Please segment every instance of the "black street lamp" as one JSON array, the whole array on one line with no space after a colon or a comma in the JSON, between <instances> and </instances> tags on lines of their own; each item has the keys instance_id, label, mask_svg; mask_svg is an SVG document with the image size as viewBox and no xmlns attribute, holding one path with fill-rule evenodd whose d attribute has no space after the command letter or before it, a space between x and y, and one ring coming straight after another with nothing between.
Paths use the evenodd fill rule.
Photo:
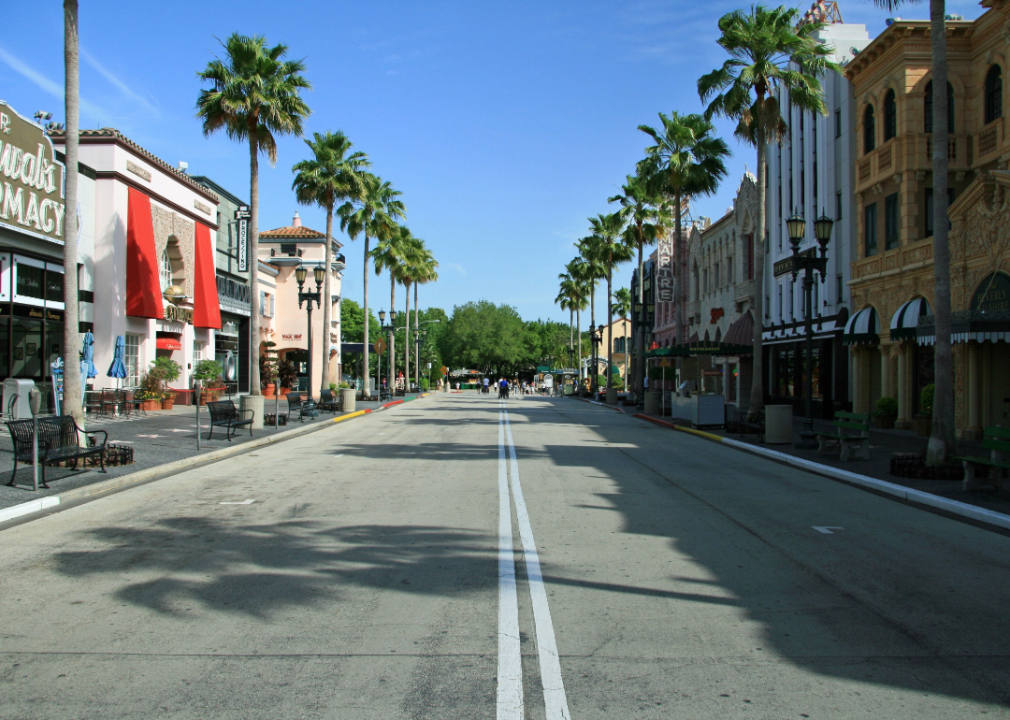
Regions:
<instances>
[{"instance_id":1,"label":"black street lamp","mask_svg":"<svg viewBox=\"0 0 1010 720\"><path fill-rule=\"evenodd\" d=\"M591 391L595 394L598 390L598 383L597 379L599 374L598 370L599 358L599 346L602 342L602 336L604 327L601 322L596 330L591 330L591 339L593 347L593 363L591 385Z\"/></svg>"},{"instance_id":2,"label":"black street lamp","mask_svg":"<svg viewBox=\"0 0 1010 720\"><path fill-rule=\"evenodd\" d=\"M303 288L307 275L308 269L303 265L299 265L295 271L298 288L298 305L299 309L306 303L308 332L307 337L308 367L308 390L309 398L312 399L312 386L311 388L313 363L312 328L312 317L313 301L317 308L321 307L321 290L325 277L326 270L322 265L318 265L313 268L313 274L316 287L316 292L304 292Z\"/></svg>"},{"instance_id":3,"label":"black street lamp","mask_svg":"<svg viewBox=\"0 0 1010 720\"><path fill-rule=\"evenodd\" d=\"M803 282L805 309L804 317L806 365L804 375L805 409L807 424L806 430L800 433L800 441L794 445L799 449L816 449L818 445L813 427L812 399L813 389L813 349L812 326L813 320L812 291L814 284L814 272L819 273L822 284L826 281L827 258L827 246L830 240L833 222L822 210L822 214L814 223L814 232L820 249L812 247L800 253L799 248L805 234L806 223L803 217L796 213L786 221L792 248L791 269L794 283L801 271L804 273Z\"/></svg>"},{"instance_id":4,"label":"black street lamp","mask_svg":"<svg viewBox=\"0 0 1010 720\"><path fill-rule=\"evenodd\" d=\"M392 368L392 351L391 346L392 332L394 331L397 312L395 309L390 311L390 323L387 325L385 321L386 317L386 313L383 309L378 312L381 330L387 334L387 348L390 352L390 359L389 357L390 368ZM380 388L381 394L381 381L382 377L381 370L381 352L379 355L379 364L377 368L377 384ZM388 390L392 393L392 381Z\"/></svg>"}]
</instances>

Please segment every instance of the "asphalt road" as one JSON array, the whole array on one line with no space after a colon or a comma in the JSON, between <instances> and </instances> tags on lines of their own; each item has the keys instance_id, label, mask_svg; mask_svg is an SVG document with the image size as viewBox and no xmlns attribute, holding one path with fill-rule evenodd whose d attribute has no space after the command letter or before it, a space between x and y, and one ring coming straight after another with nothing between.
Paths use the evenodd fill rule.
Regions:
<instances>
[{"instance_id":1,"label":"asphalt road","mask_svg":"<svg viewBox=\"0 0 1010 720\"><path fill-rule=\"evenodd\" d=\"M600 718L927 718L1010 717L1010 538L576 400L527 398L507 402L471 393L440 394L0 531L0 718L345 718L349 719Z\"/></svg>"}]
</instances>

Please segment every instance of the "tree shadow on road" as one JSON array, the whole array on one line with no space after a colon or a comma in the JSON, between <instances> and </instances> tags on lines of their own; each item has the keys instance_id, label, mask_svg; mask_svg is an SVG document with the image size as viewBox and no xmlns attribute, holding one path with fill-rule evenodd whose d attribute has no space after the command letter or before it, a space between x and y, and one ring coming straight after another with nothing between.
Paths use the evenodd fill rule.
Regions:
<instances>
[{"instance_id":1,"label":"tree shadow on road","mask_svg":"<svg viewBox=\"0 0 1010 720\"><path fill-rule=\"evenodd\" d=\"M168 615L185 615L194 604L209 610L264 618L288 607L341 602L352 588L366 588L416 594L449 595L479 591L496 578L497 559L494 538L467 530L444 527L377 525L337 527L316 521L291 521L265 525L238 525L222 520L194 517L178 517L161 521L152 527L106 527L84 532L80 543L87 549L59 552L55 557L57 571L72 578L106 575L118 578L120 585L115 594L118 599Z\"/></svg>"}]
</instances>

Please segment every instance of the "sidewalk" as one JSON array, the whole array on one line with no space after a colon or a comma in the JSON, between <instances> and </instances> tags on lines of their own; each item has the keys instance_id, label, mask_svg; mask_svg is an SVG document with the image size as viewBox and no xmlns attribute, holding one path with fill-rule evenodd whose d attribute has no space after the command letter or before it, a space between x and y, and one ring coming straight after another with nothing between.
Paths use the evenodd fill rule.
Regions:
<instances>
[{"instance_id":1,"label":"sidewalk","mask_svg":"<svg viewBox=\"0 0 1010 720\"><path fill-rule=\"evenodd\" d=\"M200 451L196 446L196 408L192 406L177 406L171 410L124 418L88 418L85 424L86 430L105 430L108 434L108 443L116 445L128 445L134 448L134 463L122 466L108 467L105 475L96 467L77 471L59 467L46 467L48 489L40 488L38 492L32 490L32 466L18 462L17 487L7 487L14 466L11 438L5 427L0 426L0 509L66 492L70 490L231 446L238 445L267 436L339 417L346 413L321 411L316 420L300 422L296 419L276 429L271 425L255 430L251 437L247 428L238 430L230 442L226 439L224 428L214 428L212 439L207 439L210 428L210 417L205 407L200 409L202 433ZM356 409L374 411L382 406L378 401L359 402ZM274 414L274 401L266 400L265 415ZM279 404L282 417L287 411L286 400Z\"/></svg>"},{"instance_id":2,"label":"sidewalk","mask_svg":"<svg viewBox=\"0 0 1010 720\"><path fill-rule=\"evenodd\" d=\"M987 488L963 490L961 480L929 480L898 477L890 474L890 462L894 454L911 453L925 456L928 440L912 430L882 429L870 428L870 460L850 460L844 463L838 461L838 452L821 454L814 450L799 450L791 445L773 445L760 442L758 435L728 433L720 428L704 428L705 432L764 448L823 465L862 475L992 511L1010 515L1010 494L1006 490L998 492ZM976 455L988 455L980 443L960 442L958 453ZM794 437L798 441L800 431L806 427L806 419L794 416ZM832 431L832 422L823 420L814 420L814 431ZM675 422L671 417L651 416L666 422Z\"/></svg>"}]
</instances>

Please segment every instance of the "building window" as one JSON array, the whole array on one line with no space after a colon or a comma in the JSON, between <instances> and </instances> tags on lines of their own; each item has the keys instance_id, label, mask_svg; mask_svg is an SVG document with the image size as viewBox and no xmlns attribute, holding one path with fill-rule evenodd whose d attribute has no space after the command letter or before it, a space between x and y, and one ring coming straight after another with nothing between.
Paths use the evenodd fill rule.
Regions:
<instances>
[{"instance_id":1,"label":"building window","mask_svg":"<svg viewBox=\"0 0 1010 720\"><path fill-rule=\"evenodd\" d=\"M297 245L294 243L282 243L280 246L280 252L285 255L292 256L297 256Z\"/></svg>"},{"instance_id":2,"label":"building window","mask_svg":"<svg viewBox=\"0 0 1010 720\"><path fill-rule=\"evenodd\" d=\"M893 89L887 92L884 102L884 138L885 142L896 136L897 120L897 115L895 93Z\"/></svg>"},{"instance_id":3,"label":"building window","mask_svg":"<svg viewBox=\"0 0 1010 720\"><path fill-rule=\"evenodd\" d=\"M199 341L194 341L193 346L193 361L194 365L202 360L203 351L204 343Z\"/></svg>"},{"instance_id":4,"label":"building window","mask_svg":"<svg viewBox=\"0 0 1010 720\"><path fill-rule=\"evenodd\" d=\"M274 317L274 295L260 290L260 314L265 317Z\"/></svg>"},{"instance_id":5,"label":"building window","mask_svg":"<svg viewBox=\"0 0 1010 720\"><path fill-rule=\"evenodd\" d=\"M835 139L840 138L842 133L842 125L841 110L837 109L834 114L835 122Z\"/></svg>"},{"instance_id":6,"label":"building window","mask_svg":"<svg viewBox=\"0 0 1010 720\"><path fill-rule=\"evenodd\" d=\"M927 85L925 90L924 107L924 131L927 133L933 133L933 84L931 80ZM948 121L948 132L954 132L954 97L952 84L948 83L947 87L948 95L948 109L947 113Z\"/></svg>"},{"instance_id":7,"label":"building window","mask_svg":"<svg viewBox=\"0 0 1010 720\"><path fill-rule=\"evenodd\" d=\"M161 255L159 272L160 278L161 288L162 292L172 284L172 264L167 249Z\"/></svg>"},{"instance_id":8,"label":"building window","mask_svg":"<svg viewBox=\"0 0 1010 720\"><path fill-rule=\"evenodd\" d=\"M791 321L795 319L795 282L789 284L789 301L790 319Z\"/></svg>"},{"instance_id":9,"label":"building window","mask_svg":"<svg viewBox=\"0 0 1010 720\"><path fill-rule=\"evenodd\" d=\"M140 383L139 350L141 339L140 335L127 333L125 336L124 355L124 363L127 375L125 382L127 387L138 387Z\"/></svg>"},{"instance_id":10,"label":"building window","mask_svg":"<svg viewBox=\"0 0 1010 720\"><path fill-rule=\"evenodd\" d=\"M868 257L876 254L877 250L877 213L876 202L867 206L864 211L864 236L865 240L864 247L864 256Z\"/></svg>"},{"instance_id":11,"label":"building window","mask_svg":"<svg viewBox=\"0 0 1010 720\"><path fill-rule=\"evenodd\" d=\"M783 289L781 283L778 286L778 316L780 321L784 318L783 307Z\"/></svg>"},{"instance_id":12,"label":"building window","mask_svg":"<svg viewBox=\"0 0 1010 720\"><path fill-rule=\"evenodd\" d=\"M702 274L703 282L703 293L709 293L708 273L708 269L704 269Z\"/></svg>"},{"instance_id":13,"label":"building window","mask_svg":"<svg viewBox=\"0 0 1010 720\"><path fill-rule=\"evenodd\" d=\"M987 73L985 80L985 92L984 119L986 124L1002 117L1002 90L1001 67L998 65L993 65Z\"/></svg>"},{"instance_id":14,"label":"building window","mask_svg":"<svg viewBox=\"0 0 1010 720\"><path fill-rule=\"evenodd\" d=\"M727 281L730 285L735 282L735 269L733 263L733 257L729 256L726 261L727 271Z\"/></svg>"},{"instance_id":15,"label":"building window","mask_svg":"<svg viewBox=\"0 0 1010 720\"><path fill-rule=\"evenodd\" d=\"M835 220L837 221L842 219L842 193L837 191L836 195Z\"/></svg>"},{"instance_id":16,"label":"building window","mask_svg":"<svg viewBox=\"0 0 1010 720\"><path fill-rule=\"evenodd\" d=\"M836 302L841 302L844 295L844 281L842 275L836 275Z\"/></svg>"},{"instance_id":17,"label":"building window","mask_svg":"<svg viewBox=\"0 0 1010 720\"><path fill-rule=\"evenodd\" d=\"M864 113L864 154L871 152L875 147L875 126L874 109L872 105L868 105Z\"/></svg>"},{"instance_id":18,"label":"building window","mask_svg":"<svg viewBox=\"0 0 1010 720\"><path fill-rule=\"evenodd\" d=\"M716 262L714 268L714 288L718 289L721 287L720 276L720 263Z\"/></svg>"},{"instance_id":19,"label":"building window","mask_svg":"<svg viewBox=\"0 0 1010 720\"><path fill-rule=\"evenodd\" d=\"M897 247L899 243L899 228L898 195L895 193L885 197L885 249L890 250Z\"/></svg>"}]
</instances>

